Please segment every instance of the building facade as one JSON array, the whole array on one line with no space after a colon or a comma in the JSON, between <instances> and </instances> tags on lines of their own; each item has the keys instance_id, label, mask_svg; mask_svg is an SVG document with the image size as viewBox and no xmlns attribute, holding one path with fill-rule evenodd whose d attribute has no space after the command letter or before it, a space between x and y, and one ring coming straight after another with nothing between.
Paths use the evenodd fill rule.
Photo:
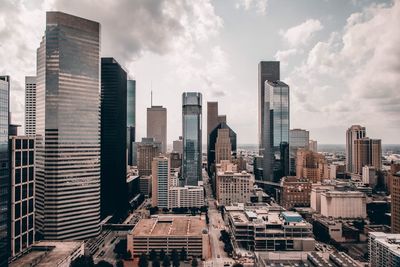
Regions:
<instances>
[{"instance_id":1,"label":"building facade","mask_svg":"<svg viewBox=\"0 0 400 267\"><path fill-rule=\"evenodd\" d=\"M232 159L232 153L231 149L232 145L231 145L229 133L230 133L229 129L218 129L218 134L217 139L215 145L215 163L219 164L221 160L227 160L231 161Z\"/></svg>"},{"instance_id":2,"label":"building facade","mask_svg":"<svg viewBox=\"0 0 400 267\"><path fill-rule=\"evenodd\" d=\"M135 165L133 160L133 156L134 150L133 145L136 140L136 81L134 80L127 80L127 139L128 161L128 165L133 166Z\"/></svg>"},{"instance_id":3,"label":"building facade","mask_svg":"<svg viewBox=\"0 0 400 267\"><path fill-rule=\"evenodd\" d=\"M389 234L381 232L369 232L368 245L369 260L370 266L379 267L391 267L400 266L400 234Z\"/></svg>"},{"instance_id":4,"label":"building facade","mask_svg":"<svg viewBox=\"0 0 400 267\"><path fill-rule=\"evenodd\" d=\"M119 216L123 215L127 208L128 201L126 181L127 165L126 143L127 137L127 73L119 63L113 58L101 58L101 148L100 152L101 158L101 217L104 218L109 215L115 214Z\"/></svg>"},{"instance_id":5,"label":"building facade","mask_svg":"<svg viewBox=\"0 0 400 267\"><path fill-rule=\"evenodd\" d=\"M353 173L362 174L362 168L365 166L374 166L377 170L381 170L382 166L382 154L381 139L371 139L366 137L364 138L358 139L354 141L353 148L354 153L352 158L353 164L352 171Z\"/></svg>"},{"instance_id":6,"label":"building facade","mask_svg":"<svg viewBox=\"0 0 400 267\"><path fill-rule=\"evenodd\" d=\"M218 204L223 206L230 205L234 203L249 203L252 194L252 190L254 186L254 179L251 174L244 171L240 173L228 171L217 172L216 179L216 197Z\"/></svg>"},{"instance_id":7,"label":"building facade","mask_svg":"<svg viewBox=\"0 0 400 267\"><path fill-rule=\"evenodd\" d=\"M35 141L34 137L20 136L10 136L11 166L11 222L11 256L13 257L33 245L35 241L35 157Z\"/></svg>"},{"instance_id":8,"label":"building facade","mask_svg":"<svg viewBox=\"0 0 400 267\"><path fill-rule=\"evenodd\" d=\"M292 176L286 176L281 181L281 190L280 205L286 209L290 209L296 207L310 207L310 202L311 190L312 184L310 180L305 178L299 178Z\"/></svg>"},{"instance_id":9,"label":"building facade","mask_svg":"<svg viewBox=\"0 0 400 267\"><path fill-rule=\"evenodd\" d=\"M37 51L36 110L36 133L41 138L36 143L37 147L36 174L37 181L36 188L37 227L40 234L46 239L56 240L77 239L86 239L99 235L100 209L100 24L96 22L59 12L46 12L46 32Z\"/></svg>"},{"instance_id":10,"label":"building facade","mask_svg":"<svg viewBox=\"0 0 400 267\"><path fill-rule=\"evenodd\" d=\"M289 161L290 167L289 165L290 171L290 175L296 175L296 159L297 149L301 148L306 149L308 149L310 140L309 139L309 131L301 129L291 129L289 132L289 142L290 146L289 150L290 154L290 163Z\"/></svg>"},{"instance_id":11,"label":"building facade","mask_svg":"<svg viewBox=\"0 0 400 267\"><path fill-rule=\"evenodd\" d=\"M297 149L296 170L296 178L305 178L309 180L313 183L317 183L329 178L330 174L327 161L323 155L309 150L303 149Z\"/></svg>"},{"instance_id":12,"label":"building facade","mask_svg":"<svg viewBox=\"0 0 400 267\"><path fill-rule=\"evenodd\" d=\"M390 177L392 177L391 182L391 225L392 233L395 233L400 234L400 171L396 173L395 173Z\"/></svg>"},{"instance_id":13,"label":"building facade","mask_svg":"<svg viewBox=\"0 0 400 267\"><path fill-rule=\"evenodd\" d=\"M168 157L160 156L154 158L152 162L152 206L160 208L169 208L168 201L168 196L170 185L170 161Z\"/></svg>"},{"instance_id":14,"label":"building facade","mask_svg":"<svg viewBox=\"0 0 400 267\"><path fill-rule=\"evenodd\" d=\"M355 167L355 158L354 141L366 137L366 128L362 126L358 125L352 125L351 127L347 129L346 134L346 170L348 173L352 173L354 171Z\"/></svg>"},{"instance_id":15,"label":"building facade","mask_svg":"<svg viewBox=\"0 0 400 267\"><path fill-rule=\"evenodd\" d=\"M173 143L173 150L174 152L178 152L182 158L183 150L183 140L182 135L181 137L180 135L178 140L174 140Z\"/></svg>"},{"instance_id":16,"label":"building facade","mask_svg":"<svg viewBox=\"0 0 400 267\"><path fill-rule=\"evenodd\" d=\"M35 130L36 126L36 77L34 76L26 76L25 79L25 134L28 136L34 136L36 132Z\"/></svg>"},{"instance_id":17,"label":"building facade","mask_svg":"<svg viewBox=\"0 0 400 267\"><path fill-rule=\"evenodd\" d=\"M186 185L198 186L198 181L202 180L202 109L202 94L195 92L185 92L182 96L182 120L183 130L182 128L183 136L183 169L182 174Z\"/></svg>"},{"instance_id":18,"label":"building facade","mask_svg":"<svg viewBox=\"0 0 400 267\"><path fill-rule=\"evenodd\" d=\"M155 142L153 138L142 138L142 142L136 142L135 145L137 150L136 154L137 158L137 163L138 173L141 177L143 175L147 176L152 174L152 162L154 158L158 156L161 152L161 143L159 142Z\"/></svg>"},{"instance_id":19,"label":"building facade","mask_svg":"<svg viewBox=\"0 0 400 267\"><path fill-rule=\"evenodd\" d=\"M147 108L147 137L150 138L154 138L155 141L161 143L161 153L165 154L167 150L167 109L161 106L152 106L149 108Z\"/></svg>"},{"instance_id":20,"label":"building facade","mask_svg":"<svg viewBox=\"0 0 400 267\"><path fill-rule=\"evenodd\" d=\"M199 208L205 206L204 195L204 190L202 186L185 186L183 187L173 186L169 188L168 195L169 203L168 201L169 209L178 208L190 208L194 207Z\"/></svg>"},{"instance_id":21,"label":"building facade","mask_svg":"<svg viewBox=\"0 0 400 267\"><path fill-rule=\"evenodd\" d=\"M366 218L366 197L364 193L357 191L336 191L333 190L320 193L321 201L320 199L321 211L321 215L327 217L352 219L357 218Z\"/></svg>"},{"instance_id":22,"label":"building facade","mask_svg":"<svg viewBox=\"0 0 400 267\"><path fill-rule=\"evenodd\" d=\"M209 145L209 136L212 130L219 124L218 121L218 102L207 102L207 149Z\"/></svg>"}]
</instances>

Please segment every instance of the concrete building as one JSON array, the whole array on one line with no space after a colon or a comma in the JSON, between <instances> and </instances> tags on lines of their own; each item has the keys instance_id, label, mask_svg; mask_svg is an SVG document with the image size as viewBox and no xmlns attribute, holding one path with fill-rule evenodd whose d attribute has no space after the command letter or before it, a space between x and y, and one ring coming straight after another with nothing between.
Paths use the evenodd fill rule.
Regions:
<instances>
[{"instance_id":1,"label":"concrete building","mask_svg":"<svg viewBox=\"0 0 400 267\"><path fill-rule=\"evenodd\" d=\"M47 12L45 34L37 51L36 108L36 132L39 136L36 143L37 152L36 161L36 209L37 229L47 240L87 239L96 236L100 233L100 80L100 24L96 22L59 12Z\"/></svg>"},{"instance_id":2,"label":"concrete building","mask_svg":"<svg viewBox=\"0 0 400 267\"><path fill-rule=\"evenodd\" d=\"M310 200L310 204L312 209L318 213L321 213L321 193L326 192L332 190L334 190L334 185L327 185L315 184L313 185L312 186Z\"/></svg>"},{"instance_id":3,"label":"concrete building","mask_svg":"<svg viewBox=\"0 0 400 267\"><path fill-rule=\"evenodd\" d=\"M168 215L169 216L158 216L148 219L141 219L127 237L127 248L135 258L143 253L148 254L153 249L159 253L162 249L168 254L170 254L174 248L179 252L183 247L187 252L188 256L197 257L201 257L203 260L209 258L209 240L206 222L202 217L196 216Z\"/></svg>"},{"instance_id":4,"label":"concrete building","mask_svg":"<svg viewBox=\"0 0 400 267\"><path fill-rule=\"evenodd\" d=\"M362 182L367 185L368 185L373 188L377 185L377 176L375 167L371 166L364 166L362 169Z\"/></svg>"},{"instance_id":5,"label":"concrete building","mask_svg":"<svg viewBox=\"0 0 400 267\"><path fill-rule=\"evenodd\" d=\"M149 108L147 108L147 137L150 138L154 138L155 141L161 143L161 153L165 154L167 150L167 109L161 106L152 106Z\"/></svg>"},{"instance_id":6,"label":"concrete building","mask_svg":"<svg viewBox=\"0 0 400 267\"><path fill-rule=\"evenodd\" d=\"M158 156L161 152L161 143L159 142L155 142L153 138L142 138L142 142L136 142L135 144L137 151L136 155L137 161L138 174L141 176L143 175L147 176L152 174L152 162L154 158Z\"/></svg>"},{"instance_id":7,"label":"concrete building","mask_svg":"<svg viewBox=\"0 0 400 267\"><path fill-rule=\"evenodd\" d=\"M217 138L215 145L215 162L216 164L220 163L221 160L231 160L232 157L230 137L229 134L229 129L224 128L226 129L218 129L218 133Z\"/></svg>"},{"instance_id":8,"label":"concrete building","mask_svg":"<svg viewBox=\"0 0 400 267\"><path fill-rule=\"evenodd\" d=\"M205 205L204 196L204 190L202 186L185 186L181 187L177 186L173 186L169 188L168 195L168 207L169 209L185 207L186 208L196 207L199 208Z\"/></svg>"},{"instance_id":9,"label":"concrete building","mask_svg":"<svg viewBox=\"0 0 400 267\"><path fill-rule=\"evenodd\" d=\"M182 135L181 137L180 135L178 140L174 140L173 143L173 152L178 152L182 158L183 150L183 140Z\"/></svg>"},{"instance_id":10,"label":"concrete building","mask_svg":"<svg viewBox=\"0 0 400 267\"><path fill-rule=\"evenodd\" d=\"M34 137L22 136L10 136L10 148L11 154L10 158L11 176L11 227L10 231L11 251L11 256L13 257L29 248L35 241L35 141Z\"/></svg>"},{"instance_id":11,"label":"concrete building","mask_svg":"<svg viewBox=\"0 0 400 267\"><path fill-rule=\"evenodd\" d=\"M274 208L270 206L254 207L234 206L226 206L226 211L227 217L233 238L241 248L257 252L262 251L310 251L314 250L315 241L312 232L312 225L305 221L298 213L292 212L282 212L280 207Z\"/></svg>"},{"instance_id":12,"label":"concrete building","mask_svg":"<svg viewBox=\"0 0 400 267\"><path fill-rule=\"evenodd\" d=\"M328 191L320 193L321 201L321 215L326 217L341 218L351 219L349 218L366 218L366 198L365 194L357 191L335 191Z\"/></svg>"},{"instance_id":13,"label":"concrete building","mask_svg":"<svg viewBox=\"0 0 400 267\"><path fill-rule=\"evenodd\" d=\"M152 185L152 176L140 176L139 179L140 193L141 193L146 197L151 197Z\"/></svg>"},{"instance_id":14,"label":"concrete building","mask_svg":"<svg viewBox=\"0 0 400 267\"><path fill-rule=\"evenodd\" d=\"M400 171L392 175L391 186L391 225L392 233L395 233L400 234Z\"/></svg>"},{"instance_id":15,"label":"concrete building","mask_svg":"<svg viewBox=\"0 0 400 267\"><path fill-rule=\"evenodd\" d=\"M355 158L354 141L362 138L366 137L366 128L362 126L358 125L352 125L351 127L347 129L346 134L346 170L349 174L350 173L354 172L355 164Z\"/></svg>"},{"instance_id":16,"label":"concrete building","mask_svg":"<svg viewBox=\"0 0 400 267\"><path fill-rule=\"evenodd\" d=\"M171 164L171 168L175 168L173 169L180 168L182 165L182 154L181 154L178 152L177 152L174 151L169 154Z\"/></svg>"},{"instance_id":17,"label":"concrete building","mask_svg":"<svg viewBox=\"0 0 400 267\"><path fill-rule=\"evenodd\" d=\"M297 151L299 148L308 149L309 147L309 131L301 129L291 129L289 132L289 138L290 166L290 175L295 175L296 173L296 161Z\"/></svg>"},{"instance_id":18,"label":"concrete building","mask_svg":"<svg viewBox=\"0 0 400 267\"><path fill-rule=\"evenodd\" d=\"M84 241L39 241L31 247L31 248L28 252L23 254L19 257L13 259L9 266L12 267L23 267L27 266L44 267L70 267L71 262L79 257L84 255Z\"/></svg>"},{"instance_id":19,"label":"concrete building","mask_svg":"<svg viewBox=\"0 0 400 267\"><path fill-rule=\"evenodd\" d=\"M218 124L223 123L227 123L227 116L225 115L218 115Z\"/></svg>"},{"instance_id":20,"label":"concrete building","mask_svg":"<svg viewBox=\"0 0 400 267\"><path fill-rule=\"evenodd\" d=\"M134 80L127 80L127 141L128 165L132 166L136 165L136 160L135 162L133 158L136 153L133 145L136 140L136 81Z\"/></svg>"},{"instance_id":21,"label":"concrete building","mask_svg":"<svg viewBox=\"0 0 400 267\"><path fill-rule=\"evenodd\" d=\"M212 130L219 124L218 121L218 102L207 102L207 150L209 146L209 136Z\"/></svg>"},{"instance_id":22,"label":"concrete building","mask_svg":"<svg viewBox=\"0 0 400 267\"><path fill-rule=\"evenodd\" d=\"M161 208L169 208L168 201L168 194L170 186L170 161L168 157L160 156L153 159L152 164L152 205Z\"/></svg>"},{"instance_id":23,"label":"concrete building","mask_svg":"<svg viewBox=\"0 0 400 267\"><path fill-rule=\"evenodd\" d=\"M317 183L329 178L329 174L328 163L323 155L309 150L303 149L297 149L296 172L296 177L309 179L313 183Z\"/></svg>"},{"instance_id":24,"label":"concrete building","mask_svg":"<svg viewBox=\"0 0 400 267\"><path fill-rule=\"evenodd\" d=\"M219 205L230 205L234 203L246 203L250 202L250 198L254 184L254 177L250 174L244 171L240 173L236 173L232 171L222 171L216 173L216 198Z\"/></svg>"},{"instance_id":25,"label":"concrete building","mask_svg":"<svg viewBox=\"0 0 400 267\"><path fill-rule=\"evenodd\" d=\"M316 140L310 140L309 143L309 150L310 150L317 153L318 151L318 144Z\"/></svg>"},{"instance_id":26,"label":"concrete building","mask_svg":"<svg viewBox=\"0 0 400 267\"><path fill-rule=\"evenodd\" d=\"M382 156L381 139L371 139L366 137L364 138L355 140L353 146L354 151L352 160L353 162L352 172L359 174L362 174L362 168L365 166L374 166L377 170L381 170L382 166Z\"/></svg>"},{"instance_id":27,"label":"concrete building","mask_svg":"<svg viewBox=\"0 0 400 267\"><path fill-rule=\"evenodd\" d=\"M182 175L185 181L185 185L197 186L199 181L202 180L202 94L197 92L184 92L182 96L182 115L183 149L183 158Z\"/></svg>"},{"instance_id":28,"label":"concrete building","mask_svg":"<svg viewBox=\"0 0 400 267\"><path fill-rule=\"evenodd\" d=\"M36 81L36 77L34 76L26 76L25 79L25 135L30 136L34 136L36 132Z\"/></svg>"},{"instance_id":29,"label":"concrete building","mask_svg":"<svg viewBox=\"0 0 400 267\"><path fill-rule=\"evenodd\" d=\"M389 234L381 232L369 232L368 246L369 260L370 266L379 267L391 267L400 266L400 234Z\"/></svg>"},{"instance_id":30,"label":"concrete building","mask_svg":"<svg viewBox=\"0 0 400 267\"><path fill-rule=\"evenodd\" d=\"M281 188L280 205L286 209L290 209L296 207L309 207L310 203L311 187L312 183L309 179L303 178L298 178L294 176L285 176L281 181Z\"/></svg>"}]
</instances>

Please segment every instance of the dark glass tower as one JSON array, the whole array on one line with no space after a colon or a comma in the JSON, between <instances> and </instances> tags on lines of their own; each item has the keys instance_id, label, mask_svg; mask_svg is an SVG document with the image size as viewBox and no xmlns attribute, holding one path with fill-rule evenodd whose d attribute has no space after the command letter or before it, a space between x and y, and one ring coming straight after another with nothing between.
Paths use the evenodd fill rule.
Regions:
<instances>
[{"instance_id":1,"label":"dark glass tower","mask_svg":"<svg viewBox=\"0 0 400 267\"><path fill-rule=\"evenodd\" d=\"M289 174L289 121L289 86L280 81L265 81L264 114L264 131L263 135L265 139L264 145L263 166L263 181L270 182L275 184L279 183L281 178Z\"/></svg>"},{"instance_id":2,"label":"dark glass tower","mask_svg":"<svg viewBox=\"0 0 400 267\"><path fill-rule=\"evenodd\" d=\"M259 149L259 153L262 157L265 147L266 140L264 136L264 130L265 126L264 121L264 117L265 111L264 113L265 91L265 81L275 81L280 80L280 61L261 61L258 66L258 127Z\"/></svg>"},{"instance_id":3,"label":"dark glass tower","mask_svg":"<svg viewBox=\"0 0 400 267\"><path fill-rule=\"evenodd\" d=\"M8 131L9 127L9 112L10 80L9 76L0 76L0 266L8 266L8 259L10 252L10 195L11 187L10 189L9 152L9 135Z\"/></svg>"},{"instance_id":4,"label":"dark glass tower","mask_svg":"<svg viewBox=\"0 0 400 267\"><path fill-rule=\"evenodd\" d=\"M37 227L39 232L45 239L56 240L66 240L87 239L98 235L100 231L100 83L100 23L60 12L46 12L46 31L37 53L36 108L36 132L38 136L36 144L36 211Z\"/></svg>"},{"instance_id":5,"label":"dark glass tower","mask_svg":"<svg viewBox=\"0 0 400 267\"><path fill-rule=\"evenodd\" d=\"M127 196L126 173L127 164L126 153L126 145L124 140L127 140L127 133L126 129L127 123L127 73L114 58L102 58L101 61L101 216L103 217L116 213L117 217L123 215L126 210L128 201Z\"/></svg>"},{"instance_id":6,"label":"dark glass tower","mask_svg":"<svg viewBox=\"0 0 400 267\"><path fill-rule=\"evenodd\" d=\"M135 141L135 136L136 114L136 81L134 80L128 80L127 83L127 138L128 160L128 165L132 166L133 164L133 144Z\"/></svg>"},{"instance_id":7,"label":"dark glass tower","mask_svg":"<svg viewBox=\"0 0 400 267\"><path fill-rule=\"evenodd\" d=\"M182 174L185 181L185 185L192 185L197 186L199 181L202 179L202 97L201 93L195 92L184 92L182 98L183 107L182 105L183 116L182 120L183 128L183 170Z\"/></svg>"}]
</instances>

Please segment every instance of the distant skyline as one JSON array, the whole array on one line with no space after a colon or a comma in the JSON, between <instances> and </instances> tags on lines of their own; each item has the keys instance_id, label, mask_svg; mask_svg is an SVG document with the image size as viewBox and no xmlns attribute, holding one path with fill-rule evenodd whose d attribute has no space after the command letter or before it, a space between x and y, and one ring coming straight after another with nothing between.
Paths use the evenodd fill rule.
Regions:
<instances>
[{"instance_id":1,"label":"distant skyline","mask_svg":"<svg viewBox=\"0 0 400 267\"><path fill-rule=\"evenodd\" d=\"M181 118L182 107L181 94L185 91L200 91L203 95L203 130L206 126L207 101L219 101L219 114L226 114L228 123L237 134L238 144L257 144L257 67L260 60L281 60L281 80L290 85L290 106L291 128L309 129L311 139L315 139L321 144L345 144L345 130L355 123L365 126L368 137L382 139L382 144L397 144L400 130L400 66L398 60L400 56L400 0L375 1L367 0L338 1L334 0L301 0L297 1L281 0L243 0L225 1L221 0L187 1L169 0L151 1L143 0L103 1L95 7L90 0L13 1L4 0L0 12L0 57L3 63L0 67L0 75L11 75L11 107L14 123L24 124L24 88L25 76L36 75L36 52L45 28L45 10L55 10L101 22L101 36L102 56L112 56L125 67L131 78L136 79L137 112L136 119L136 141L146 136L146 108L150 106L150 91L153 90L153 104L166 106L168 113L168 145L182 135ZM206 133L204 129L202 142L206 144Z\"/></svg>"}]
</instances>

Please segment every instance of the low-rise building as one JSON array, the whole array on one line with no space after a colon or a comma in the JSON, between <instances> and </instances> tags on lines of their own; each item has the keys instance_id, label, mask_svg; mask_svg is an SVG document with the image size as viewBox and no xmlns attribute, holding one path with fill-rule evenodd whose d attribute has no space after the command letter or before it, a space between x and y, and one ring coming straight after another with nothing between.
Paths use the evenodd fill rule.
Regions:
<instances>
[{"instance_id":1,"label":"low-rise building","mask_svg":"<svg viewBox=\"0 0 400 267\"><path fill-rule=\"evenodd\" d=\"M329 185L313 184L312 186L310 200L310 204L312 209L318 213L321 213L321 193L331 190L335 189L334 185Z\"/></svg>"},{"instance_id":2,"label":"low-rise building","mask_svg":"<svg viewBox=\"0 0 400 267\"><path fill-rule=\"evenodd\" d=\"M169 188L168 196L169 198L168 208L170 209L175 208L179 208L183 207L188 208L195 207L199 208L205 205L204 198L204 190L202 186L186 186L182 187L174 186Z\"/></svg>"},{"instance_id":3,"label":"low-rise building","mask_svg":"<svg viewBox=\"0 0 400 267\"><path fill-rule=\"evenodd\" d=\"M400 266L400 234L389 234L381 232L370 232L369 235L368 246L369 258L370 266L379 267L391 267Z\"/></svg>"},{"instance_id":4,"label":"low-rise building","mask_svg":"<svg viewBox=\"0 0 400 267\"><path fill-rule=\"evenodd\" d=\"M207 226L203 217L197 216L167 215L169 216L155 216L149 219L141 219L127 237L127 247L134 257L139 256L143 253L148 254L153 249L158 252L162 250L169 254L175 249L179 252L183 247L189 256L201 257L203 259L207 259L209 256L209 245Z\"/></svg>"},{"instance_id":5,"label":"low-rise building","mask_svg":"<svg viewBox=\"0 0 400 267\"><path fill-rule=\"evenodd\" d=\"M218 172L216 179L216 197L219 205L229 205L233 203L246 203L250 202L251 191L254 186L254 180L253 176L245 171L240 173L236 173L231 171L226 171L224 172Z\"/></svg>"},{"instance_id":6,"label":"low-rise building","mask_svg":"<svg viewBox=\"0 0 400 267\"><path fill-rule=\"evenodd\" d=\"M321 215L326 217L341 218L348 218L346 219L355 218L366 218L366 197L364 193L356 191L335 191L330 191L320 193L321 201Z\"/></svg>"},{"instance_id":7,"label":"low-rise building","mask_svg":"<svg viewBox=\"0 0 400 267\"><path fill-rule=\"evenodd\" d=\"M298 178L294 176L283 177L281 181L281 188L280 205L287 209L290 209L294 207L310 207L310 197L312 184L309 179L302 178Z\"/></svg>"}]
</instances>

